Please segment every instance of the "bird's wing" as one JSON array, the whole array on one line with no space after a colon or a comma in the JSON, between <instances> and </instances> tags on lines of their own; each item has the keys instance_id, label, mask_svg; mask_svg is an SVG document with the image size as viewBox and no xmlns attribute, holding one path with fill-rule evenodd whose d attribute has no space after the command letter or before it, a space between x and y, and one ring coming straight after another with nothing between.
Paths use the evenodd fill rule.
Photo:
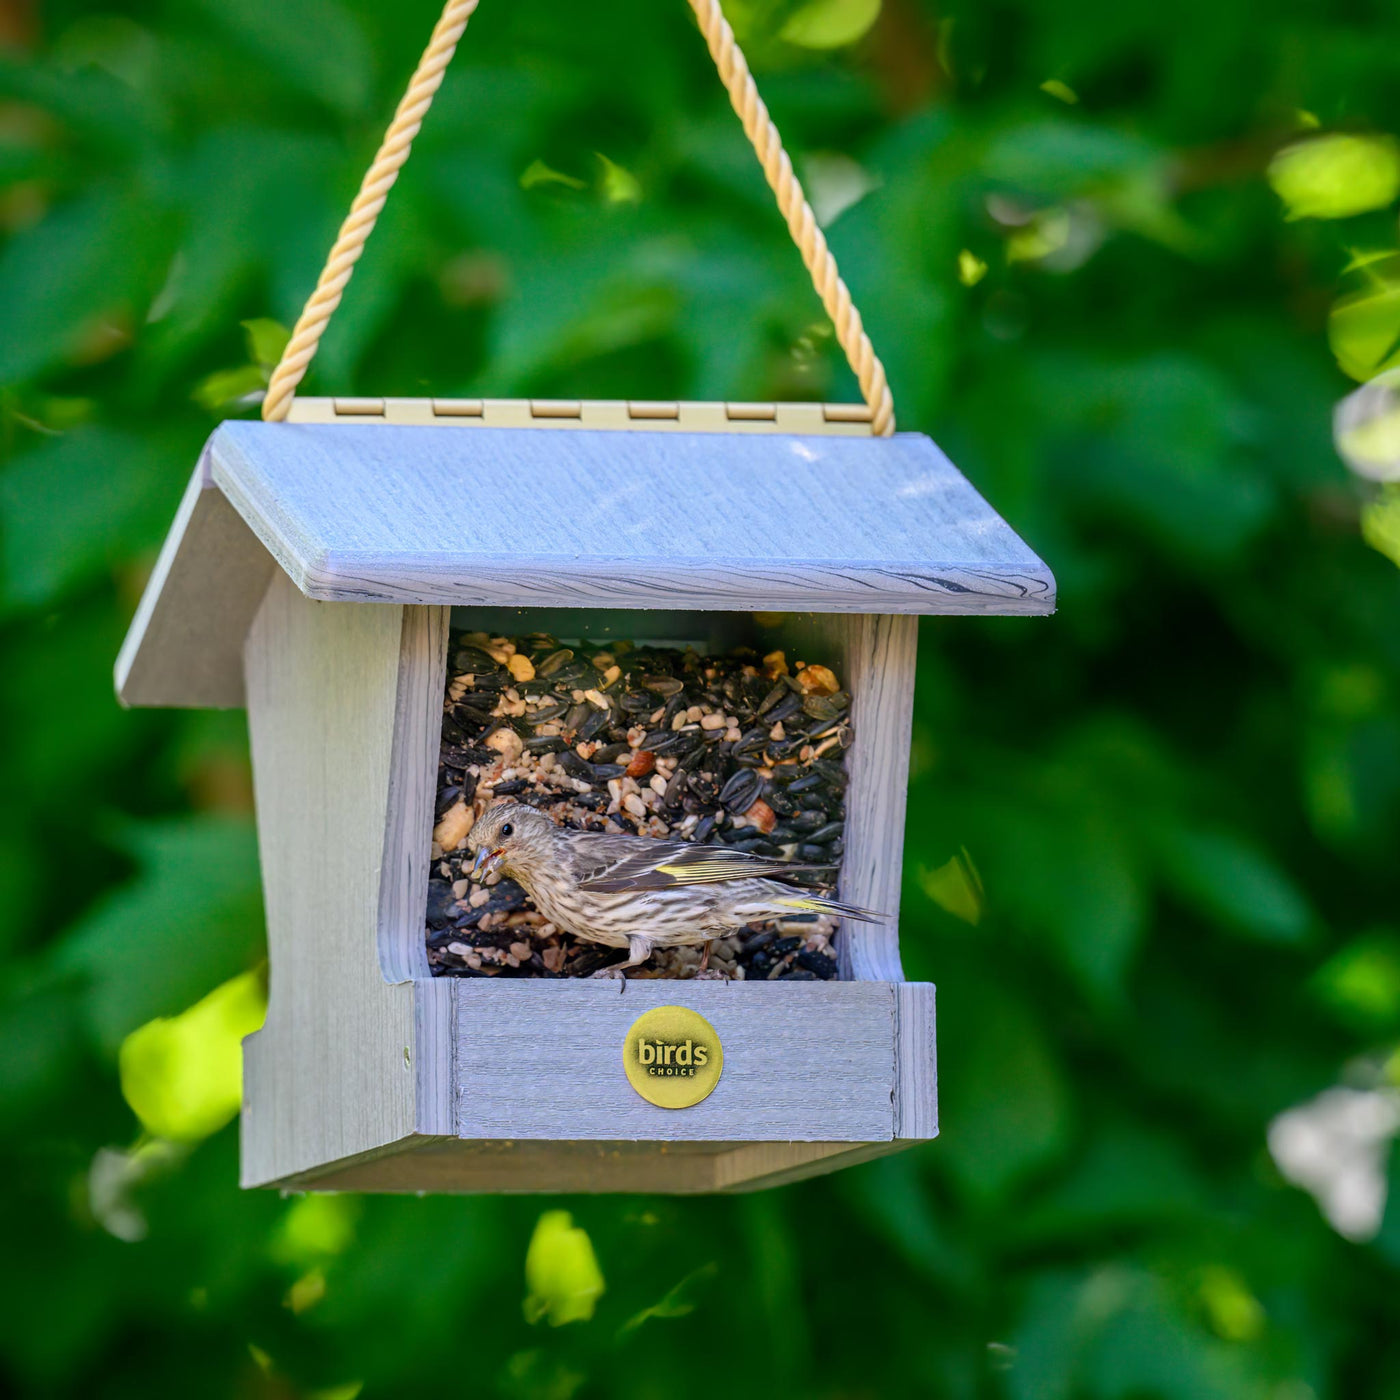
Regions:
<instances>
[{"instance_id":1,"label":"bird's wing","mask_svg":"<svg viewBox=\"0 0 1400 1400\"><path fill-rule=\"evenodd\" d=\"M588 851L590 869L581 872L580 888L597 893L612 893L635 890L658 890L681 886L749 878L782 876L819 867L804 866L719 846L627 837L598 837L596 845L597 864L593 863L594 850Z\"/></svg>"}]
</instances>

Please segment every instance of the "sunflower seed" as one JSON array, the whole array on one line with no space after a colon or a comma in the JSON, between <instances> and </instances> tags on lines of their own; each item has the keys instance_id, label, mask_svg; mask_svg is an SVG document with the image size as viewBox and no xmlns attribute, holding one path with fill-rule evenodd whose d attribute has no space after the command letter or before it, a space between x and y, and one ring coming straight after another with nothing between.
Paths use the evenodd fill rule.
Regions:
<instances>
[{"instance_id":1,"label":"sunflower seed","mask_svg":"<svg viewBox=\"0 0 1400 1400\"><path fill-rule=\"evenodd\" d=\"M451 664L457 673L489 674L500 670L500 664L488 653L475 647L467 646L458 649L454 654Z\"/></svg>"},{"instance_id":2,"label":"sunflower seed","mask_svg":"<svg viewBox=\"0 0 1400 1400\"><path fill-rule=\"evenodd\" d=\"M824 722L830 722L836 720L843 711L845 707L835 704L833 699L820 695L811 695L803 702L801 707L803 712L810 718Z\"/></svg>"},{"instance_id":3,"label":"sunflower seed","mask_svg":"<svg viewBox=\"0 0 1400 1400\"><path fill-rule=\"evenodd\" d=\"M680 680L672 677L649 675L642 677L641 683L648 690L658 695L668 698L679 694L684 688L684 683Z\"/></svg>"},{"instance_id":4,"label":"sunflower seed","mask_svg":"<svg viewBox=\"0 0 1400 1400\"><path fill-rule=\"evenodd\" d=\"M542 677L552 677L574 659L574 651L564 648L552 652L536 665L536 674Z\"/></svg>"}]
</instances>

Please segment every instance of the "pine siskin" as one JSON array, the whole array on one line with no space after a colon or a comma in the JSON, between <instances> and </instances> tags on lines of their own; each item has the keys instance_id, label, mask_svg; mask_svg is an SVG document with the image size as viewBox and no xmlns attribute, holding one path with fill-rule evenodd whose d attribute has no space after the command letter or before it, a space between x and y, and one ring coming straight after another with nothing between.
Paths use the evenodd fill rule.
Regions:
<instances>
[{"instance_id":1,"label":"pine siskin","mask_svg":"<svg viewBox=\"0 0 1400 1400\"><path fill-rule=\"evenodd\" d=\"M477 856L471 874L481 880L498 871L518 881L548 921L584 939L628 950L627 960L594 975L612 976L646 961L655 945L702 944L754 921L779 918L798 912L822 912L874 923L882 916L782 882L795 871L813 869L723 847L616 834L588 833L562 829L539 810L507 801L491 807L478 819L467 838Z\"/></svg>"}]
</instances>

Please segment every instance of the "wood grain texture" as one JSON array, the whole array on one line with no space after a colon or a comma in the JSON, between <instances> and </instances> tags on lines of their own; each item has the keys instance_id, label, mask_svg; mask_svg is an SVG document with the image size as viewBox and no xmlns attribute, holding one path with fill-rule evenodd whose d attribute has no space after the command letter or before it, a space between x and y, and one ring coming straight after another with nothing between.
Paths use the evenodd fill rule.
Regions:
<instances>
[{"instance_id":1,"label":"wood grain texture","mask_svg":"<svg viewBox=\"0 0 1400 1400\"><path fill-rule=\"evenodd\" d=\"M418 1121L413 1063L416 1009L412 985L388 986L380 971L377 948L381 864L387 823L404 615L400 608L346 608L306 600L280 572L275 574L249 634L245 651L250 725L271 970L270 1002L265 1028L245 1041L245 1096L242 1135L244 1184L255 1186L401 1139Z\"/></svg>"},{"instance_id":2,"label":"wood grain texture","mask_svg":"<svg viewBox=\"0 0 1400 1400\"><path fill-rule=\"evenodd\" d=\"M912 433L881 440L862 437L493 429L456 433L409 427L229 422L218 428L210 443L214 479L303 593L322 599L500 606L607 606L913 613L1044 613L1054 610L1054 582L1049 572L928 439Z\"/></svg>"},{"instance_id":3,"label":"wood grain texture","mask_svg":"<svg viewBox=\"0 0 1400 1400\"><path fill-rule=\"evenodd\" d=\"M380 965L386 981L397 982L431 977L424 934L450 612L447 608L405 607L403 613L397 674L388 799L381 869L378 945Z\"/></svg>"},{"instance_id":4,"label":"wood grain texture","mask_svg":"<svg viewBox=\"0 0 1400 1400\"><path fill-rule=\"evenodd\" d=\"M400 639L383 848L380 870L377 946L380 971L386 983L412 982L415 1035L409 1052L415 1083L415 1129L421 1133L451 1133L451 1033L452 999L449 987L431 978L424 932L450 612L449 608L404 607Z\"/></svg>"},{"instance_id":5,"label":"wood grain texture","mask_svg":"<svg viewBox=\"0 0 1400 1400\"><path fill-rule=\"evenodd\" d=\"M656 980L498 983L467 978L456 981L455 1046L456 1131L460 1137L563 1140L614 1139L863 1142L893 1139L894 997L890 985L870 983L736 983ZM724 1048L724 1071L712 1095L691 1108L670 1111L648 1103L632 1090L622 1070L622 1046L627 1030L642 1012L664 1004L694 1008L714 1025Z\"/></svg>"},{"instance_id":6,"label":"wood grain texture","mask_svg":"<svg viewBox=\"0 0 1400 1400\"><path fill-rule=\"evenodd\" d=\"M895 1137L908 1140L927 1140L938 1136L938 1124L935 986L923 983L899 983L894 986L896 1009L896 1062Z\"/></svg>"},{"instance_id":7,"label":"wood grain texture","mask_svg":"<svg viewBox=\"0 0 1400 1400\"><path fill-rule=\"evenodd\" d=\"M210 478L207 451L195 470L139 604L115 666L115 688L122 705L233 708L244 705L242 644L275 567L270 555Z\"/></svg>"},{"instance_id":8,"label":"wood grain texture","mask_svg":"<svg viewBox=\"0 0 1400 1400\"><path fill-rule=\"evenodd\" d=\"M903 1150L912 1144L895 1141L861 1144L820 1144L754 1143L737 1145L717 1162L713 1191L730 1194L742 1194L788 1184L852 1166Z\"/></svg>"},{"instance_id":9,"label":"wood grain texture","mask_svg":"<svg viewBox=\"0 0 1400 1400\"><path fill-rule=\"evenodd\" d=\"M390 1191L737 1191L794 1180L894 1150L937 1129L932 1064L933 991L873 980L796 985L656 981L510 982L426 978L421 958L429 837L448 619L445 608L344 608L305 599L277 572L248 638L247 671L273 977L268 1024L246 1043L244 1184ZM691 1109L671 1112L646 1103L628 1085L620 1062L624 1033L644 1010L663 1003L693 1006L714 1023L725 1046L725 1071L714 1094ZM837 647L855 685L865 664L887 681L913 666L897 645L907 618L807 618L808 635ZM890 695L877 691L866 725L880 728ZM873 823L890 820L872 797Z\"/></svg>"},{"instance_id":10,"label":"wood grain texture","mask_svg":"<svg viewBox=\"0 0 1400 1400\"><path fill-rule=\"evenodd\" d=\"M454 1108L454 1044L453 1029L456 1001L450 979L430 978L412 982L415 1033L411 1053L416 1095L415 1130L418 1134L451 1136L455 1131Z\"/></svg>"},{"instance_id":11,"label":"wood grain texture","mask_svg":"<svg viewBox=\"0 0 1400 1400\"><path fill-rule=\"evenodd\" d=\"M917 618L897 615L859 615L825 620L825 629L841 647L844 683L852 695L853 742L845 760L849 777L845 847L841 868L840 897L886 915L882 923L857 925L846 920L838 949L842 977L896 983L904 979L899 952L899 919L903 849L917 651Z\"/></svg>"},{"instance_id":12,"label":"wood grain texture","mask_svg":"<svg viewBox=\"0 0 1400 1400\"><path fill-rule=\"evenodd\" d=\"M285 1188L388 1193L616 1193L689 1194L751 1191L802 1179L904 1149L908 1143L647 1143L625 1142L463 1141L451 1138L415 1136L391 1147L280 1182Z\"/></svg>"},{"instance_id":13,"label":"wood grain texture","mask_svg":"<svg viewBox=\"0 0 1400 1400\"><path fill-rule=\"evenodd\" d=\"M849 781L846 797L846 823L839 889L841 899L886 916L877 923L842 921L836 950L843 979L895 983L903 980L899 951L899 918L903 843L917 647L917 617L889 614L789 614L775 634L792 664L799 659L831 665L843 687L852 694L853 742L844 759Z\"/></svg>"}]
</instances>

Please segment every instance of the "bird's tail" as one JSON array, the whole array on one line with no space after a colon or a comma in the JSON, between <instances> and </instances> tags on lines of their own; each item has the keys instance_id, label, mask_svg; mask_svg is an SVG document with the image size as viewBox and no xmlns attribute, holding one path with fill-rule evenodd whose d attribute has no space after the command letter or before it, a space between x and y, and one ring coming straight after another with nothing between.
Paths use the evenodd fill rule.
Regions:
<instances>
[{"instance_id":1,"label":"bird's tail","mask_svg":"<svg viewBox=\"0 0 1400 1400\"><path fill-rule=\"evenodd\" d=\"M775 903L800 912L817 913L826 913L863 922L878 923L888 921L888 915L864 909L826 896L813 894L787 896L777 899Z\"/></svg>"}]
</instances>

